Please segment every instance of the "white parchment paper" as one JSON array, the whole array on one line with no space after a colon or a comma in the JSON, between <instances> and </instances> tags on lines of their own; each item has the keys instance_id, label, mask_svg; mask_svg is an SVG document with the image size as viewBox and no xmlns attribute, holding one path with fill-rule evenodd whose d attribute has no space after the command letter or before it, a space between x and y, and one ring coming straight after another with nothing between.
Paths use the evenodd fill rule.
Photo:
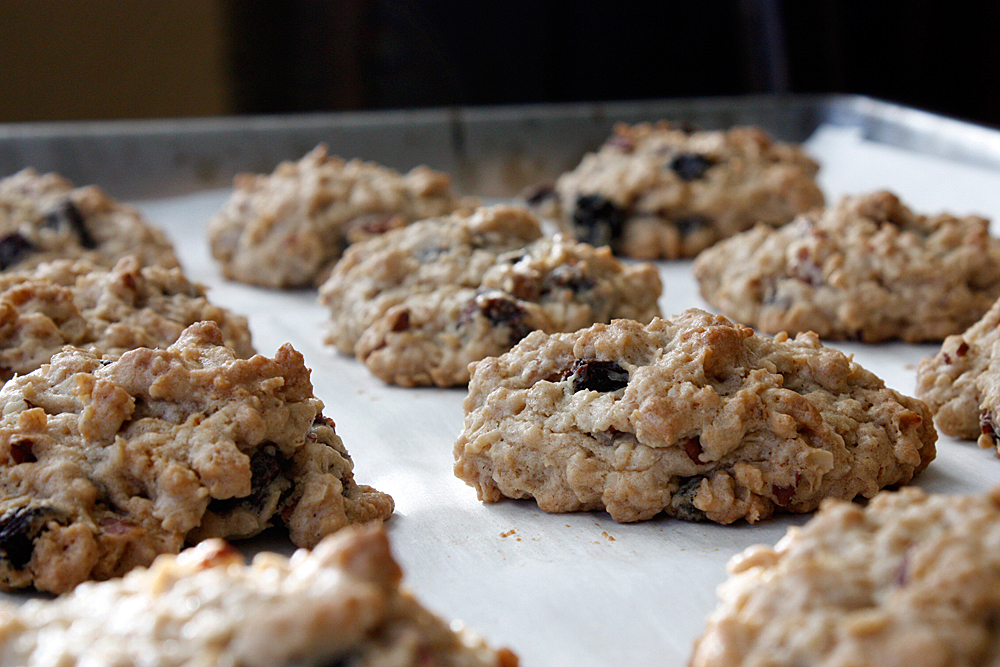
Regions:
<instances>
[{"instance_id":1,"label":"white parchment paper","mask_svg":"<svg viewBox=\"0 0 1000 667\"><path fill-rule=\"evenodd\" d=\"M405 582L425 604L448 619L460 619L494 644L512 647L526 667L639 665L683 665L715 602L715 587L725 579L728 559L752 543L775 543L790 526L803 523L808 516L778 517L753 526L694 524L663 518L636 524L617 524L604 513L548 515L526 500L481 505L473 489L452 475L452 446L462 426L464 389L406 389L386 386L368 373L364 366L321 343L327 313L316 303L314 290L283 292L254 288L222 280L208 250L204 224L228 197L228 191L213 191L165 200L138 202L150 218L165 229L177 247L188 276L208 286L211 301L249 316L256 349L269 356L288 341L305 356L316 391L354 460L356 479L393 495L397 510L387 525L396 555L405 571ZM1000 221L1000 174L865 141L856 130L822 126L805 145L822 166L820 181L830 203L842 196L888 187L919 212L975 213ZM1000 482L1000 460L971 443L941 437L938 458L915 484L937 492L974 492ZM835 344L901 392L913 395L916 363L937 350L935 345L879 344ZM662 262L665 291L660 304L665 315L691 307L705 308L687 262ZM288 545L257 541L247 544L248 551L266 547L290 551Z\"/></svg>"}]
</instances>

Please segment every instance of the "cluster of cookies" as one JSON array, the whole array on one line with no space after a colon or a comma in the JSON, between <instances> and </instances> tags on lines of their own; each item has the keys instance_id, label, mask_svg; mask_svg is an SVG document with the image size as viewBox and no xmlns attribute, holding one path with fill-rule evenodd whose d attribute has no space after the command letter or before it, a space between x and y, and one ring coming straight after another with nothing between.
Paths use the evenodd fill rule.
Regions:
<instances>
[{"instance_id":1,"label":"cluster of cookies","mask_svg":"<svg viewBox=\"0 0 1000 667\"><path fill-rule=\"evenodd\" d=\"M267 175L240 175L227 204L208 222L208 242L225 278L268 288L313 288L330 317L325 342L362 362L381 381L405 387L467 387L464 428L454 444L454 471L486 502L529 497L545 512L602 510L624 523L665 515L688 521L758 522L777 512L820 512L773 549L757 549L734 559L720 606L691 658L691 665L880 664L886 656L941 655L933 664L958 664L996 648L989 635L1000 601L990 597L993 565L957 566L961 554L988 550L1000 511L1000 494L950 499L882 489L907 484L936 458L937 430L1000 447L1000 365L1000 246L983 218L918 215L887 191L848 197L828 208L815 178L820 166L801 150L752 127L706 132L660 123L618 127L605 144L552 184L532 189L520 204L485 206L453 193L448 175L420 166L405 174L370 163L331 156L323 145ZM254 354L245 318L209 304L201 287L186 280L167 240L133 211L99 192L27 170L0 182L0 371L0 469L0 586L68 594L0 613L0 658L38 665L42 655L79 660L79 637L93 636L92 650L108 662L131 660L152 639L110 622L122 609L145 608L167 638L196 636L159 664L188 665L197 655L238 664L390 664L516 665L516 657L444 624L402 591L384 530L374 525L394 510L391 497L354 481L352 460L314 393L302 355L286 344L273 359ZM941 353L920 365L917 399L902 395L823 340L889 341L944 341ZM704 299L726 316L696 310L664 315L657 306L663 289L656 259L690 259ZM248 538L278 523L303 550L290 560L264 554L246 567L220 539ZM978 594L935 598L932 591L979 578ZM275 638L260 628L285 614L303 629ZM923 633L915 650L901 636L915 618ZM75 641L52 637L51 627L73 625ZM233 610L249 605L260 612L233 622ZM176 609L193 594L202 601L195 609Z\"/></svg>"}]
</instances>

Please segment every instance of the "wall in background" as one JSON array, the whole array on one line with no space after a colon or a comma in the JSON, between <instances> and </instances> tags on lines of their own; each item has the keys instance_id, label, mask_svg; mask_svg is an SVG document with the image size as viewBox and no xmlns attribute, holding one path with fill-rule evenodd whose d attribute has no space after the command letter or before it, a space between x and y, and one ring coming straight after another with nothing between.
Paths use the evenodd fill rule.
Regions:
<instances>
[{"instance_id":1,"label":"wall in background","mask_svg":"<svg viewBox=\"0 0 1000 667\"><path fill-rule=\"evenodd\" d=\"M569 101L646 99L779 92L835 92L865 94L1000 127L1000 4L906 0L861 1L717 0L651 2L580 0L509 0L501 3L460 0L192 0L51 1L8 0L0 5L0 122L21 121L195 116Z\"/></svg>"}]
</instances>

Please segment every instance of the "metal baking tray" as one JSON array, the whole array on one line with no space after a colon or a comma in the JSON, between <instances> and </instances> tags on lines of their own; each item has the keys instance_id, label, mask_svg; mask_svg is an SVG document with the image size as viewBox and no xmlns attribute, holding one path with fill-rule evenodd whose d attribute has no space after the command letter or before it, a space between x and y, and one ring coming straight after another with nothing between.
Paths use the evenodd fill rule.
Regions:
<instances>
[{"instance_id":1,"label":"metal baking tray","mask_svg":"<svg viewBox=\"0 0 1000 667\"><path fill-rule=\"evenodd\" d=\"M773 542L808 516L782 516L754 525L716 526L660 518L636 524L617 524L604 513L546 514L529 500L485 505L452 472L452 446L462 427L464 389L408 389L383 385L360 364L321 343L326 315L309 289L282 293L223 281L209 255L204 223L225 201L234 173L271 171L280 160L298 158L321 141L342 157L362 157L404 170L421 163L450 172L460 192L500 201L574 166L585 151L598 147L616 122L667 119L709 129L741 124L759 125L781 139L800 142L821 164L820 183L831 202L841 195L882 188L892 189L917 211L975 213L1000 221L1000 131L865 97L834 95L700 99L211 119L0 125L0 176L27 166L60 173L78 184L98 184L114 196L136 204L173 239L188 276L208 286L210 300L248 316L258 351L270 356L287 341L304 354L316 390L355 462L357 479L394 495L398 509L386 525L408 584L423 602L448 619L460 619L494 644L512 647L526 666L683 665L715 602L715 587L726 578L725 562L748 545ZM928 490L951 493L984 490L1000 481L1000 461L974 444L941 437L938 458L915 482ZM937 349L932 345L834 343L902 393L913 395L916 363ZM667 316L689 307L705 307L686 261L658 263L666 286L660 306ZM280 540L250 540L244 549L292 549Z\"/></svg>"}]
</instances>

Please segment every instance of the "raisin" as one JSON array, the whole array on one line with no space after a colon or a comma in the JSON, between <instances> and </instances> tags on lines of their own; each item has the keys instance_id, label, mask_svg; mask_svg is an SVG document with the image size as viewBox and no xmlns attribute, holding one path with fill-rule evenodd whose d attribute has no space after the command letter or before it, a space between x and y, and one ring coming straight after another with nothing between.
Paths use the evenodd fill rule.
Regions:
<instances>
[{"instance_id":1,"label":"raisin","mask_svg":"<svg viewBox=\"0 0 1000 667\"><path fill-rule=\"evenodd\" d=\"M671 508L673 516L683 521L703 521L707 519L705 512L694 506L693 501L699 491L703 476L694 476L683 480L678 489L671 497Z\"/></svg>"},{"instance_id":2,"label":"raisin","mask_svg":"<svg viewBox=\"0 0 1000 667\"><path fill-rule=\"evenodd\" d=\"M697 214L691 214L679 218L674 221L674 225L682 236L686 236L697 231L711 226L712 222L708 217Z\"/></svg>"},{"instance_id":3,"label":"raisin","mask_svg":"<svg viewBox=\"0 0 1000 667\"><path fill-rule=\"evenodd\" d=\"M681 153L674 157L669 166L681 179L688 182L699 179L715 164L714 160L703 155L695 153Z\"/></svg>"},{"instance_id":4,"label":"raisin","mask_svg":"<svg viewBox=\"0 0 1000 667\"><path fill-rule=\"evenodd\" d=\"M1000 435L997 430L992 413L988 411L983 411L980 416L980 424L982 434L988 436L993 443L997 442Z\"/></svg>"},{"instance_id":5,"label":"raisin","mask_svg":"<svg viewBox=\"0 0 1000 667\"><path fill-rule=\"evenodd\" d=\"M701 459L701 454L703 453L703 449L700 443L700 439L697 437L691 437L682 444L686 453L693 462L700 465L706 463L706 462Z\"/></svg>"},{"instance_id":6,"label":"raisin","mask_svg":"<svg viewBox=\"0 0 1000 667\"><path fill-rule=\"evenodd\" d=\"M786 486L780 486L772 483L771 492L775 499L776 504L782 507L786 507L791 504L799 483L801 476L801 472L795 471L793 479L793 484Z\"/></svg>"},{"instance_id":7,"label":"raisin","mask_svg":"<svg viewBox=\"0 0 1000 667\"><path fill-rule=\"evenodd\" d=\"M9 446L9 454L11 459L15 465L25 463L29 463L38 461L33 452L33 447L34 443L30 440L26 439L11 442Z\"/></svg>"},{"instance_id":8,"label":"raisin","mask_svg":"<svg viewBox=\"0 0 1000 667\"><path fill-rule=\"evenodd\" d=\"M257 512L262 511L271 495L271 486L282 474L284 461L278 456L274 446L266 446L255 452L250 459L251 481L251 493L247 496L223 499L212 499L209 509L218 514L224 514L230 512L238 506L246 506Z\"/></svg>"},{"instance_id":9,"label":"raisin","mask_svg":"<svg viewBox=\"0 0 1000 667\"><path fill-rule=\"evenodd\" d=\"M629 381L629 372L613 361L603 361L595 359L577 359L567 373L567 377L572 379L573 391L589 390L601 392L611 392L625 387Z\"/></svg>"},{"instance_id":10,"label":"raisin","mask_svg":"<svg viewBox=\"0 0 1000 667\"><path fill-rule=\"evenodd\" d=\"M5 270L10 267L19 262L28 254L36 249L35 245L27 238L17 232L13 232L1 238L0 239L0 270Z\"/></svg>"},{"instance_id":11,"label":"raisin","mask_svg":"<svg viewBox=\"0 0 1000 667\"><path fill-rule=\"evenodd\" d=\"M529 334L533 329L529 321L529 316L527 312L517 301L500 291L496 291L478 295L470 300L460 315L459 322L460 326L470 321L478 311L493 325L506 327L510 329L509 344L513 345Z\"/></svg>"},{"instance_id":12,"label":"raisin","mask_svg":"<svg viewBox=\"0 0 1000 667\"><path fill-rule=\"evenodd\" d=\"M10 510L0 517L0 557L8 561L14 569L23 569L31 559L35 542L49 520L54 517L54 510L43 507L20 507Z\"/></svg>"},{"instance_id":13,"label":"raisin","mask_svg":"<svg viewBox=\"0 0 1000 667\"><path fill-rule=\"evenodd\" d=\"M557 195L554 184L550 183L545 183L531 187L522 194L528 205L537 206L550 199L554 199Z\"/></svg>"},{"instance_id":14,"label":"raisin","mask_svg":"<svg viewBox=\"0 0 1000 667\"><path fill-rule=\"evenodd\" d=\"M94 238L86 227L84 216L73 202L67 198L62 201L46 214L45 219L47 225L57 228L68 227L78 238L82 247L89 249L95 248L97 244Z\"/></svg>"},{"instance_id":15,"label":"raisin","mask_svg":"<svg viewBox=\"0 0 1000 667\"><path fill-rule=\"evenodd\" d=\"M563 264L557 266L547 274L543 282L542 290L543 294L551 292L557 289L567 289L577 294L594 288L596 283L582 268L575 264Z\"/></svg>"},{"instance_id":16,"label":"raisin","mask_svg":"<svg viewBox=\"0 0 1000 667\"><path fill-rule=\"evenodd\" d=\"M610 244L621 236L625 220L625 213L620 207L610 200L598 194L579 195L572 216L572 221L578 240L588 243L594 246L604 246Z\"/></svg>"}]
</instances>

